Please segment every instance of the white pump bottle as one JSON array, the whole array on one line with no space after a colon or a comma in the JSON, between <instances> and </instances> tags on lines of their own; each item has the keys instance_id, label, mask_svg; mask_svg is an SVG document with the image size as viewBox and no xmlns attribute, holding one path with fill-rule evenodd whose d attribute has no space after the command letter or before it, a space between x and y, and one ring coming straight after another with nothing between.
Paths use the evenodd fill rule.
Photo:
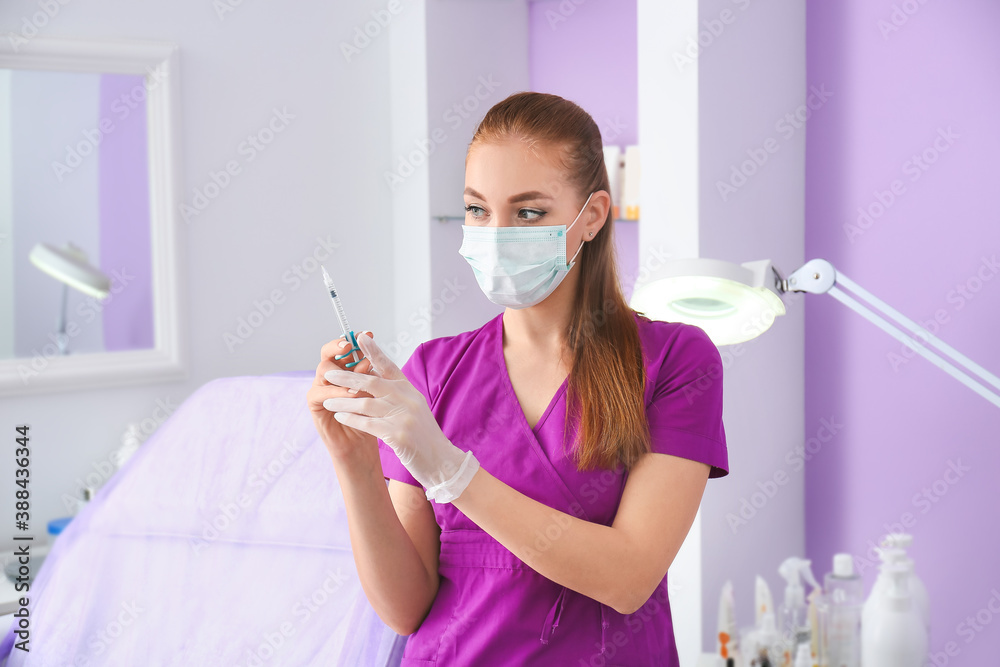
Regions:
<instances>
[{"instance_id":1,"label":"white pump bottle","mask_svg":"<svg viewBox=\"0 0 1000 667\"><path fill-rule=\"evenodd\" d=\"M892 586L892 578L887 568L895 564L909 564L911 568L911 574L909 578L910 592L914 602L920 614L929 638L930 632L930 616L929 597L925 586L915 573L913 560L909 558L906 549L912 545L913 539L912 535L903 533L893 533L885 536L881 541L878 550L881 561L880 573L875 582L872 590L864 605L862 613L862 626L869 623L876 601Z\"/></svg>"},{"instance_id":2,"label":"white pump bottle","mask_svg":"<svg viewBox=\"0 0 1000 667\"><path fill-rule=\"evenodd\" d=\"M913 567L911 561L884 565L882 574L889 577L889 587L880 592L874 592L869 599L873 606L862 624L862 665L891 665L895 667L924 667L929 648L929 639L922 617L911 592L912 588Z\"/></svg>"}]
</instances>

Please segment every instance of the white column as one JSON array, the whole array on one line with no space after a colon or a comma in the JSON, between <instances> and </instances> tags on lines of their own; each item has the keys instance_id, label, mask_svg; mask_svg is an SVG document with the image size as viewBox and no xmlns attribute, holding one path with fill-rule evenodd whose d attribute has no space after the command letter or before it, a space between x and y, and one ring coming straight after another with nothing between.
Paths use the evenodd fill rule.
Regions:
<instances>
[{"instance_id":1,"label":"white column","mask_svg":"<svg viewBox=\"0 0 1000 667\"><path fill-rule=\"evenodd\" d=\"M391 292L384 295L384 307L393 310L393 332L386 351L398 366L402 366L416 345L430 336L417 337L411 333L410 315L428 307L430 297L431 259L430 235L429 158L421 147L429 137L428 109L427 0L408 0L405 5L406 19L392 22L389 27L390 45L390 126L391 168L400 178L388 186L392 202L392 238L385 240L384 247L390 247L392 252L376 254L385 262L371 267L371 271L386 271L391 273Z\"/></svg>"},{"instance_id":2,"label":"white column","mask_svg":"<svg viewBox=\"0 0 1000 667\"><path fill-rule=\"evenodd\" d=\"M739 263L771 258L786 274L803 264L805 127L781 124L788 114L800 114L805 103L805 0L759 3L748 0L682 0L666 3L655 0L638 0L639 140L642 152L640 243L640 270L653 267L665 253L673 258L706 257ZM670 571L674 625L682 666L691 667L699 651L715 651L717 603L725 579L734 580L739 625L752 624L754 576L759 573L770 582L778 599L781 593L776 567L788 555L804 555L804 477L787 462L786 455L804 442L804 331L801 298L787 299L788 311L765 336L741 345L721 347L725 379L725 421L732 478L709 482L699 516ZM786 481L748 523L734 526L730 518L739 517L741 503L777 476Z\"/></svg>"},{"instance_id":3,"label":"white column","mask_svg":"<svg viewBox=\"0 0 1000 667\"><path fill-rule=\"evenodd\" d=\"M639 275L655 268L664 256L674 258L697 257L699 248L699 145L698 60L681 67L675 62L674 52L692 40L697 41L698 17L698 0L637 0L638 36L638 94L639 140L641 156L639 243ZM702 564L701 515L700 511L669 571L668 577L674 633L682 667L692 667L701 651L702 623Z\"/></svg>"}]
</instances>

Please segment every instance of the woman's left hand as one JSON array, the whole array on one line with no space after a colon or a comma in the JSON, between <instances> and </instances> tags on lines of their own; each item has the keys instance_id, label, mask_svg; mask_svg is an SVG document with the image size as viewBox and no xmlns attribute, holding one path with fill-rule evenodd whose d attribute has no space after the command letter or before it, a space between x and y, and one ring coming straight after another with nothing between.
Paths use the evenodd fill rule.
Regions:
<instances>
[{"instance_id":1,"label":"woman's left hand","mask_svg":"<svg viewBox=\"0 0 1000 667\"><path fill-rule=\"evenodd\" d=\"M324 401L323 405L340 423L375 436L391 447L403 465L424 488L426 497L439 503L451 502L463 492L480 466L472 451L466 452L452 444L440 429L423 395L409 381L399 369L368 336L360 336L357 343L371 363L373 376L337 369L327 371L324 376L331 384L361 390L371 394L371 398L359 396L331 398Z\"/></svg>"}]
</instances>

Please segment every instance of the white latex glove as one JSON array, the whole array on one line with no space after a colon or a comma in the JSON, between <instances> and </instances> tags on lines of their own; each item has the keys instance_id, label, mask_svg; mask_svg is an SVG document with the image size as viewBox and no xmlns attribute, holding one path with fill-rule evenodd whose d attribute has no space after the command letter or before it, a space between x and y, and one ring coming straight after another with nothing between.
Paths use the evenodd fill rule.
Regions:
<instances>
[{"instance_id":1,"label":"white latex glove","mask_svg":"<svg viewBox=\"0 0 1000 667\"><path fill-rule=\"evenodd\" d=\"M375 436L391 447L403 465L425 489L426 498L439 503L448 503L459 497L480 466L472 451L466 452L452 444L439 427L423 395L409 381L399 369L368 336L360 336L357 343L371 363L375 376L337 369L327 371L323 376L332 384L368 392L372 397L343 397L326 399L323 404L326 409L335 412L334 418L340 423Z\"/></svg>"}]
</instances>

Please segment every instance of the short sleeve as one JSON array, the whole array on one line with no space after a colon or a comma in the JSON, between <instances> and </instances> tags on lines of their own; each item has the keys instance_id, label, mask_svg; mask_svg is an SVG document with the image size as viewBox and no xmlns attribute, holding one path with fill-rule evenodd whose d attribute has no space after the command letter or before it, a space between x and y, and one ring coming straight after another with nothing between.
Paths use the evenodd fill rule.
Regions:
<instances>
[{"instance_id":1,"label":"short sleeve","mask_svg":"<svg viewBox=\"0 0 1000 667\"><path fill-rule=\"evenodd\" d=\"M384 478L396 480L420 487L422 486L401 463L393 450L381 439L377 439L380 457ZM426 369L423 358L422 345L419 345L400 369L404 376L422 393L430 406L431 400L427 386Z\"/></svg>"},{"instance_id":2,"label":"short sleeve","mask_svg":"<svg viewBox=\"0 0 1000 667\"><path fill-rule=\"evenodd\" d=\"M721 477L729 473L727 445L723 422L723 368L719 350L702 328L692 325L674 325L681 327L676 336L665 342L666 348L660 356L660 365L647 414L651 437L651 451L703 462L711 466L710 478Z\"/></svg>"}]
</instances>

